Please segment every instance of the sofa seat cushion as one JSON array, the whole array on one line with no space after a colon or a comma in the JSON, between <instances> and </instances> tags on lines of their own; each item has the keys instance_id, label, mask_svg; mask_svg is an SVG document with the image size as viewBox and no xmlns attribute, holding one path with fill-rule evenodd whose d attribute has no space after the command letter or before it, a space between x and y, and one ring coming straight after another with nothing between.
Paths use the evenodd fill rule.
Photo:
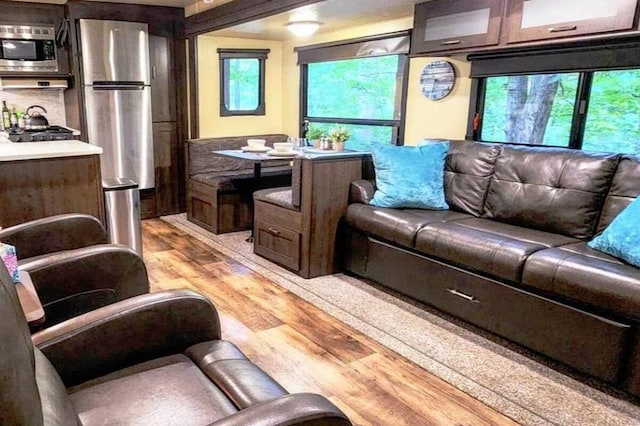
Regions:
<instances>
[{"instance_id":1,"label":"sofa seat cushion","mask_svg":"<svg viewBox=\"0 0 640 426\"><path fill-rule=\"evenodd\" d=\"M640 318L640 269L627 264L614 257L590 248L586 243L580 242L563 246L540 251L532 255L526 263L522 283L527 286L531 287L597 308L635 318Z\"/></svg>"},{"instance_id":2,"label":"sofa seat cushion","mask_svg":"<svg viewBox=\"0 0 640 426\"><path fill-rule=\"evenodd\" d=\"M544 232L492 221L484 219L473 218L452 222L435 223L427 225L420 230L416 238L415 248L421 252L439 259L476 271L515 283L520 283L525 262L530 255L546 248L577 241L577 240Z\"/></svg>"},{"instance_id":3,"label":"sofa seat cushion","mask_svg":"<svg viewBox=\"0 0 640 426\"><path fill-rule=\"evenodd\" d=\"M348 208L346 218L348 224L352 227L372 236L410 248L414 247L416 233L423 227L429 223L465 219L473 216L467 214L446 210L397 209L382 208L363 204L351 204Z\"/></svg>"},{"instance_id":4,"label":"sofa seat cushion","mask_svg":"<svg viewBox=\"0 0 640 426\"><path fill-rule=\"evenodd\" d=\"M106 418L112 424L123 424L151 425L164 424L200 425L214 422L238 411L236 407L231 401L200 369L191 359L184 355L171 355L133 366L110 374L69 389L71 401L83 425L103 424Z\"/></svg>"},{"instance_id":5,"label":"sofa seat cushion","mask_svg":"<svg viewBox=\"0 0 640 426\"><path fill-rule=\"evenodd\" d=\"M253 182L254 173L253 169L240 169L242 170L204 173L192 175L191 179L210 186L220 191L232 191L240 189ZM291 168L288 164L272 167L264 167L261 171L261 186L266 185L271 177L286 176L291 176Z\"/></svg>"}]
</instances>

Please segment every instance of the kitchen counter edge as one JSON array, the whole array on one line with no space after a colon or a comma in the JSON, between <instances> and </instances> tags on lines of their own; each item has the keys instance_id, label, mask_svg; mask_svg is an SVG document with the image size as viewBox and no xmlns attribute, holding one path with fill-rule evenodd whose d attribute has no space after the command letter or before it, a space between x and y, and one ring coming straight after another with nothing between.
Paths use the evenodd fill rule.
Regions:
<instances>
[{"instance_id":1,"label":"kitchen counter edge","mask_svg":"<svg viewBox=\"0 0 640 426\"><path fill-rule=\"evenodd\" d=\"M12 143L14 142L0 142L0 161L10 161L55 158L102 154L102 148L79 140L63 140L61 141L31 142Z\"/></svg>"}]
</instances>

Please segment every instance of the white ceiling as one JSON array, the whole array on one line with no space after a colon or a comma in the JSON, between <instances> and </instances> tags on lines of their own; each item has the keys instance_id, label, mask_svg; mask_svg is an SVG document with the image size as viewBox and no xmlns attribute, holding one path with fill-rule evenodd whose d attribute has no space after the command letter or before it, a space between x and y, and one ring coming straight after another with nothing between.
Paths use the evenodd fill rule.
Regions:
<instances>
[{"instance_id":1,"label":"white ceiling","mask_svg":"<svg viewBox=\"0 0 640 426\"><path fill-rule=\"evenodd\" d=\"M322 22L317 34L335 31L349 27L371 24L414 15L414 4L426 2L424 0L327 0L322 2L299 8L291 11L213 32L217 36L263 39L272 40L285 40L293 37L287 30L286 24L293 21L310 20Z\"/></svg>"},{"instance_id":2,"label":"white ceiling","mask_svg":"<svg viewBox=\"0 0 640 426\"><path fill-rule=\"evenodd\" d=\"M292 37L285 28L288 22L298 20L316 20L323 23L317 33L331 32L351 26L370 24L393 19L411 16L415 4L427 1L427 0L327 0L281 14L250 22L215 32L216 35L232 37L274 40L284 40ZM211 3L205 3L201 0L89 0L119 3L180 7L185 8L185 15L190 16L235 0L215 0ZM64 4L68 0L14 0L19 1Z\"/></svg>"}]
</instances>

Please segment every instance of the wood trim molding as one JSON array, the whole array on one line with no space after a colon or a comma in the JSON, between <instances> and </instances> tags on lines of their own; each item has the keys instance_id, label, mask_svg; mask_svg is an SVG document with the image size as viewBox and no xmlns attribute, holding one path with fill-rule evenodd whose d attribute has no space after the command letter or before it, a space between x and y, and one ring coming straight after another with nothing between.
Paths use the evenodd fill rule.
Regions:
<instances>
[{"instance_id":1,"label":"wood trim molding","mask_svg":"<svg viewBox=\"0 0 640 426\"><path fill-rule=\"evenodd\" d=\"M318 3L326 0L236 0L186 18L186 35L189 37L195 36L241 23L263 18L297 8L303 6Z\"/></svg>"},{"instance_id":2,"label":"wood trim molding","mask_svg":"<svg viewBox=\"0 0 640 426\"><path fill-rule=\"evenodd\" d=\"M191 139L195 139L199 138L199 111L198 88L198 67L197 36L190 36L188 40L189 68L189 98L190 106L189 121L190 129L188 137Z\"/></svg>"}]
</instances>

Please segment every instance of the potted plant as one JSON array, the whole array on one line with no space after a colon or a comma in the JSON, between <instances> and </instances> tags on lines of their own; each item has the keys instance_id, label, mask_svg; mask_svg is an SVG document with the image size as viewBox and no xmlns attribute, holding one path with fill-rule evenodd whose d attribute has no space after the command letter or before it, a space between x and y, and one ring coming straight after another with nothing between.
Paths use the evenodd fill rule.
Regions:
<instances>
[{"instance_id":1,"label":"potted plant","mask_svg":"<svg viewBox=\"0 0 640 426\"><path fill-rule=\"evenodd\" d=\"M324 133L322 129L320 127L314 126L310 126L305 135L307 139L314 148L319 148L320 146L320 140L323 136L324 138Z\"/></svg>"},{"instance_id":2,"label":"potted plant","mask_svg":"<svg viewBox=\"0 0 640 426\"><path fill-rule=\"evenodd\" d=\"M332 141L334 151L343 151L344 147L345 141L349 139L351 135L351 131L345 126L340 126L333 128L329 135L329 136Z\"/></svg>"}]
</instances>

